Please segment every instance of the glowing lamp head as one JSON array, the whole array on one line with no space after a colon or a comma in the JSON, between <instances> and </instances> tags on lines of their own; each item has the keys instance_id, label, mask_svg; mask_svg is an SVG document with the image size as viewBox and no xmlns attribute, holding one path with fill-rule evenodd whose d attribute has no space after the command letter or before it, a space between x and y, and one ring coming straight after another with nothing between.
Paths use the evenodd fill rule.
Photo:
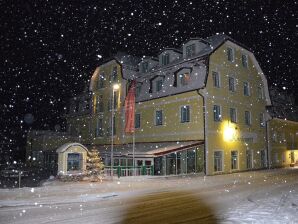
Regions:
<instances>
[{"instance_id":1,"label":"glowing lamp head","mask_svg":"<svg viewBox=\"0 0 298 224\"><path fill-rule=\"evenodd\" d=\"M114 92L115 91L119 89L120 87L120 85L118 84L114 84L113 87Z\"/></svg>"},{"instance_id":2,"label":"glowing lamp head","mask_svg":"<svg viewBox=\"0 0 298 224\"><path fill-rule=\"evenodd\" d=\"M226 126L228 127L225 127L223 135L224 141L228 142L233 141L236 133L235 129L232 127Z\"/></svg>"}]
</instances>

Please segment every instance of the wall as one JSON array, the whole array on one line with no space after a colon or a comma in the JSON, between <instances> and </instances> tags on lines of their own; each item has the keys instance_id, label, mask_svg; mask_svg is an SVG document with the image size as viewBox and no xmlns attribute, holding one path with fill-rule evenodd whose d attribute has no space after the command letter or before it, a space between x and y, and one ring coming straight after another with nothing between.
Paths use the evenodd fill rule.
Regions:
<instances>
[{"instance_id":1,"label":"wall","mask_svg":"<svg viewBox=\"0 0 298 224\"><path fill-rule=\"evenodd\" d=\"M260 127L259 117L260 113L266 113L266 100L258 98L257 88L262 82L262 77L257 69L257 65L253 62L252 54L233 43L228 41L221 46L210 56L209 65L208 77L206 90L204 94L206 98L207 110L207 138L208 156L208 174L215 174L214 169L214 151L222 151L224 155L223 162L223 172L226 173L232 172L231 167L231 150L238 150L239 170L246 170L246 150L252 150L253 154L253 168L257 169L262 168L261 164L260 151L266 149L266 131L265 127ZM214 122L213 111L213 105L220 105L222 118L219 122ZM228 80L229 74L236 78L236 88L235 92L229 91L229 85ZM227 47L232 47L235 51L235 61L231 62L227 60ZM218 72L220 77L220 88L214 87L212 73L214 71ZM237 108L237 123L230 122L230 108ZM243 91L243 82L247 80L250 84L250 96L244 96ZM249 55L248 68L243 68L241 58L243 53ZM251 111L251 125L246 125L244 117L245 111ZM266 84L263 83L266 89Z\"/></svg>"},{"instance_id":2,"label":"wall","mask_svg":"<svg viewBox=\"0 0 298 224\"><path fill-rule=\"evenodd\" d=\"M282 119L275 118L268 121L268 129L270 145L269 149L271 161L271 167L283 167L291 165L291 151L294 155L294 164L298 159L298 122L295 122Z\"/></svg>"}]
</instances>

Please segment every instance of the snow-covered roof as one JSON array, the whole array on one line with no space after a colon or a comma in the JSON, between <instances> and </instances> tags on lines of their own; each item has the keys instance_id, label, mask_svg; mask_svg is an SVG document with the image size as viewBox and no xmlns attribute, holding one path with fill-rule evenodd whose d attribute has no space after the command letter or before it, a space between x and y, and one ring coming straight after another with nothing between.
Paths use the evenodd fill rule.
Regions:
<instances>
[{"instance_id":1,"label":"snow-covered roof","mask_svg":"<svg viewBox=\"0 0 298 224\"><path fill-rule=\"evenodd\" d=\"M56 151L58 153L62 153L68 150L69 148L74 147L80 147L87 151L88 153L88 149L83 145L79 143L67 143L59 147Z\"/></svg>"},{"instance_id":2,"label":"snow-covered roof","mask_svg":"<svg viewBox=\"0 0 298 224\"><path fill-rule=\"evenodd\" d=\"M135 143L135 156L138 157L153 157L168 154L176 151L180 151L189 148L194 147L203 143L203 140L199 141L185 141L169 142L147 143ZM114 155L117 156L123 155L126 156L132 156L133 150L133 145L131 144L125 144L121 145L114 145L113 149L114 151ZM97 149L103 154L109 154L111 149L111 145L102 145L104 146L99 146Z\"/></svg>"}]
</instances>

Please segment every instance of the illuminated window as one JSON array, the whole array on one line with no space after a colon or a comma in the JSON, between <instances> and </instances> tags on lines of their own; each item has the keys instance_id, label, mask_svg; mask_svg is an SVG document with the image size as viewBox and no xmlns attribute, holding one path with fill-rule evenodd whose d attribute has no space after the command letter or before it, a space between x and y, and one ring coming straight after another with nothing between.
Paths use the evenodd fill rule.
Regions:
<instances>
[{"instance_id":1,"label":"illuminated window","mask_svg":"<svg viewBox=\"0 0 298 224\"><path fill-rule=\"evenodd\" d=\"M180 84L181 86L185 86L189 84L190 82L190 73L186 72L188 73L179 74L179 78Z\"/></svg>"}]
</instances>

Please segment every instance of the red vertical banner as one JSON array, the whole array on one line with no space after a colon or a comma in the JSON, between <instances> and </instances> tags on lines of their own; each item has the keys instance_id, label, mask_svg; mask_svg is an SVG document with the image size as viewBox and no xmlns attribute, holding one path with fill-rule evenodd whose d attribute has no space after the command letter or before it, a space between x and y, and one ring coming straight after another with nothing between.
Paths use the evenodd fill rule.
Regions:
<instances>
[{"instance_id":1,"label":"red vertical banner","mask_svg":"<svg viewBox=\"0 0 298 224\"><path fill-rule=\"evenodd\" d=\"M136 82L137 81L133 80L129 88L128 93L125 100L125 133L134 133L135 127L135 96Z\"/></svg>"}]
</instances>

